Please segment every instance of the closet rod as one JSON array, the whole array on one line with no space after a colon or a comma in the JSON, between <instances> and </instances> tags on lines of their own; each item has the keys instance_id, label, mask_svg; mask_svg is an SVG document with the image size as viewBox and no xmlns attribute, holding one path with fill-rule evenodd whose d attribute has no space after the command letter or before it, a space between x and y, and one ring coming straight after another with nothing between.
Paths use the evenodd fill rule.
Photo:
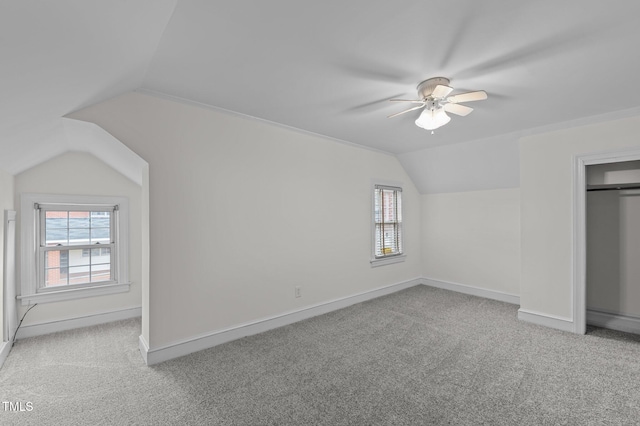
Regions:
<instances>
[{"instance_id":1,"label":"closet rod","mask_svg":"<svg viewBox=\"0 0 640 426\"><path fill-rule=\"evenodd\" d=\"M621 190L625 190L640 189L640 185L635 185L633 186L619 186L609 187L591 188L587 188L586 190L587 192L594 191L600 191Z\"/></svg>"}]
</instances>

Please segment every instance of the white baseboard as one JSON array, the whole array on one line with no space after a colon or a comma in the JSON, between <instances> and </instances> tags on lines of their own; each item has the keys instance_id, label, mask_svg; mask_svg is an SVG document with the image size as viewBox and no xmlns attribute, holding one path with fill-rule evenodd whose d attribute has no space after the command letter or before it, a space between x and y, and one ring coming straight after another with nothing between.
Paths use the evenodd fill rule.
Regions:
<instances>
[{"instance_id":1,"label":"white baseboard","mask_svg":"<svg viewBox=\"0 0 640 426\"><path fill-rule=\"evenodd\" d=\"M527 322L547 327L569 332L575 332L574 322L571 319L555 316L533 311L527 310L520 308L518 311L518 319Z\"/></svg>"},{"instance_id":2,"label":"white baseboard","mask_svg":"<svg viewBox=\"0 0 640 426\"><path fill-rule=\"evenodd\" d=\"M422 284L429 286L457 292L504 302L517 305L520 305L520 297L516 295L506 293L498 291L449 282L437 280L429 278L422 278Z\"/></svg>"},{"instance_id":3,"label":"white baseboard","mask_svg":"<svg viewBox=\"0 0 640 426\"><path fill-rule=\"evenodd\" d=\"M149 346L148 344L142 335L140 335L139 338L139 350L142 356L145 363L145 364L149 365L148 360Z\"/></svg>"},{"instance_id":4,"label":"white baseboard","mask_svg":"<svg viewBox=\"0 0 640 426\"><path fill-rule=\"evenodd\" d=\"M147 342L140 336L139 345L141 354L147 365L151 365L166 361L248 336L253 335L284 326L346 307L422 284L420 277L411 280L380 288L355 295L342 298L267 318L239 325L226 329L194 337L167 345L150 349Z\"/></svg>"},{"instance_id":5,"label":"white baseboard","mask_svg":"<svg viewBox=\"0 0 640 426\"><path fill-rule=\"evenodd\" d=\"M8 356L12 346L12 342L11 341L8 341L4 342L0 342L0 370L5 361Z\"/></svg>"},{"instance_id":6,"label":"white baseboard","mask_svg":"<svg viewBox=\"0 0 640 426\"><path fill-rule=\"evenodd\" d=\"M90 326L112 322L141 316L141 307L130 308L93 314L81 317L72 318L21 326L17 334L17 339L22 339L62 331Z\"/></svg>"},{"instance_id":7,"label":"white baseboard","mask_svg":"<svg viewBox=\"0 0 640 426\"><path fill-rule=\"evenodd\" d=\"M640 318L605 312L592 310L587 310L587 324L620 331L637 334L640 334Z\"/></svg>"}]
</instances>

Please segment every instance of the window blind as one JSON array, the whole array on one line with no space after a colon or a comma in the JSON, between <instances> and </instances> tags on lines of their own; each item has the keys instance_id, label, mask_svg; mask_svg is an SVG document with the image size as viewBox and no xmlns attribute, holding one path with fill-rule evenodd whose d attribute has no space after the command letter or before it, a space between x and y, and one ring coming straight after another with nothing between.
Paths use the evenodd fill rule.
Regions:
<instances>
[{"instance_id":1,"label":"window blind","mask_svg":"<svg viewBox=\"0 0 640 426\"><path fill-rule=\"evenodd\" d=\"M375 243L374 252L375 258L381 258L403 254L402 227L402 189L398 187L394 187L382 185L375 185L374 194L374 211Z\"/></svg>"}]
</instances>

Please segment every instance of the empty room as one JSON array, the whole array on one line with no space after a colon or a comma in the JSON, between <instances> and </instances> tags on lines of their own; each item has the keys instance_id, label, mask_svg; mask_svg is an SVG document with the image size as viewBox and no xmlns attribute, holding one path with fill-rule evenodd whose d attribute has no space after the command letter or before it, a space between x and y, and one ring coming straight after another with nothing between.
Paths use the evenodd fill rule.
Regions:
<instances>
[{"instance_id":1,"label":"empty room","mask_svg":"<svg viewBox=\"0 0 640 426\"><path fill-rule=\"evenodd\" d=\"M4 221L0 229L0 424L5 425L437 425L640 424L640 83L640 2L453 0L347 1L63 0L9 0L0 3L0 211Z\"/></svg>"}]
</instances>

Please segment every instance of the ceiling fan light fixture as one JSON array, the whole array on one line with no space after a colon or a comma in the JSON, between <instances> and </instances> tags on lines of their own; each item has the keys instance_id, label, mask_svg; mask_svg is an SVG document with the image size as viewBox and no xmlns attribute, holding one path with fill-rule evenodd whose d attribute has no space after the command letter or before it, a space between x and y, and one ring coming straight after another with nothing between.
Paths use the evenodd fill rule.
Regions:
<instances>
[{"instance_id":1,"label":"ceiling fan light fixture","mask_svg":"<svg viewBox=\"0 0 640 426\"><path fill-rule=\"evenodd\" d=\"M450 85L450 80L443 77L436 77L422 81L417 87L418 95L418 99L388 99L393 102L405 102L418 105L390 115L387 118L391 118L420 109L424 109L423 110L415 123L418 127L431 131L432 135L434 130L445 125L450 121L450 117L445 113L448 112L460 116L466 116L474 109L460 103L483 100L487 99L487 94L484 90L463 93L452 96L448 95L454 90Z\"/></svg>"},{"instance_id":2,"label":"ceiling fan light fixture","mask_svg":"<svg viewBox=\"0 0 640 426\"><path fill-rule=\"evenodd\" d=\"M427 109L423 110L418 119L414 121L417 126L427 130L434 130L448 123L451 119L444 110L445 109L441 107L436 109Z\"/></svg>"}]
</instances>

